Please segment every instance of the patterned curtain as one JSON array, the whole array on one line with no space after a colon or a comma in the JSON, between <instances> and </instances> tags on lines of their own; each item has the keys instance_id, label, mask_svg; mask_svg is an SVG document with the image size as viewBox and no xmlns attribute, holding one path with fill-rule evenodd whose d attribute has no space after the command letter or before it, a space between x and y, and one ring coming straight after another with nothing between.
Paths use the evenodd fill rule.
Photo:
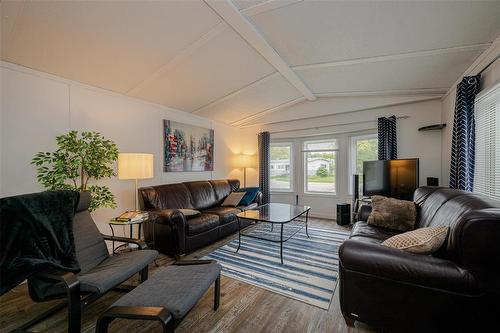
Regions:
<instances>
[{"instance_id":1,"label":"patterned curtain","mask_svg":"<svg viewBox=\"0 0 500 333\"><path fill-rule=\"evenodd\" d=\"M396 116L389 117L382 117L378 118L378 160L388 160L397 159L397 149L396 126Z\"/></svg>"},{"instance_id":2,"label":"patterned curtain","mask_svg":"<svg viewBox=\"0 0 500 333\"><path fill-rule=\"evenodd\" d=\"M471 192L473 190L475 151L475 130L474 107L474 100L476 95L479 91L480 83L480 75L464 77L457 87L451 151L450 178L449 184L450 188L463 190Z\"/></svg>"},{"instance_id":3,"label":"patterned curtain","mask_svg":"<svg viewBox=\"0 0 500 333\"><path fill-rule=\"evenodd\" d=\"M265 204L270 202L270 132L262 132L258 134L259 167L259 186L263 194L263 198L262 203Z\"/></svg>"}]
</instances>

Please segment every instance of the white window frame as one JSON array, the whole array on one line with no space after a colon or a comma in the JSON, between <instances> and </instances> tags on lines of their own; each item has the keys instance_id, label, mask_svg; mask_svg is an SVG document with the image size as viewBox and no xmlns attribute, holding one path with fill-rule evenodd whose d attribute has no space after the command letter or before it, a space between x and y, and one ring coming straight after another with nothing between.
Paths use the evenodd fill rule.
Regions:
<instances>
[{"instance_id":1,"label":"white window frame","mask_svg":"<svg viewBox=\"0 0 500 333\"><path fill-rule=\"evenodd\" d=\"M279 189L274 188L270 188L271 193L275 192L276 193L289 193L294 192L295 181L294 166L294 146L293 142L283 142L278 141L274 142L270 142L270 149L274 146L281 147L285 147L285 146L289 147L290 151L290 188L288 189L277 188Z\"/></svg>"},{"instance_id":2,"label":"white window frame","mask_svg":"<svg viewBox=\"0 0 500 333\"><path fill-rule=\"evenodd\" d=\"M339 147L340 143L338 138L334 137L333 138L315 139L303 140L302 144L303 176L303 193L307 195L330 196L337 196L339 189L338 179L339 161L340 149ZM334 192L312 191L308 190L307 173L308 172L307 157L306 156L308 152L320 152L323 151L335 151L335 172L334 183L335 185ZM323 143L325 142L334 142L337 148L333 149L317 150L319 149L309 150L306 147L308 143Z\"/></svg>"},{"instance_id":3,"label":"white window frame","mask_svg":"<svg viewBox=\"0 0 500 333\"><path fill-rule=\"evenodd\" d=\"M497 84L476 96L475 101L475 126L476 124L475 135L475 158L474 187L473 192L483 195L495 200L500 200L500 81Z\"/></svg>"},{"instance_id":4,"label":"white window frame","mask_svg":"<svg viewBox=\"0 0 500 333\"><path fill-rule=\"evenodd\" d=\"M353 176L355 172L355 169L357 157L357 144L356 146L357 141L361 140L374 139L378 139L377 133L366 134L353 136L350 137L350 141L349 156L350 156L349 163L349 169L348 190L348 194L353 196Z\"/></svg>"}]
</instances>

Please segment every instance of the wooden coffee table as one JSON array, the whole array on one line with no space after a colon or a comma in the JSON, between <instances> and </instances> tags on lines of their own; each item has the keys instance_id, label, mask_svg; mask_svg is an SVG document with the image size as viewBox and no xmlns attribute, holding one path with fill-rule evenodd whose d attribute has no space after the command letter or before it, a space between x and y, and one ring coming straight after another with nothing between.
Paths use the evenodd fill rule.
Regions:
<instances>
[{"instance_id":1,"label":"wooden coffee table","mask_svg":"<svg viewBox=\"0 0 500 333\"><path fill-rule=\"evenodd\" d=\"M238 220L239 229L237 253L239 251L241 244L241 237L244 236L263 240L267 241L280 243L280 254L281 264L283 264L283 243L292 237L303 228L305 227L307 237L309 238L307 226L308 216L310 210L310 206L301 206L278 203L269 203L250 210L245 211L236 215ZM268 234L260 235L252 234L251 231L248 233L242 233L241 223L240 219L246 219L254 221L258 223L270 223L270 230ZM279 235L274 235L274 226L277 225L280 229ZM300 217L305 215L305 220L297 219ZM288 227L288 232L284 234L285 227Z\"/></svg>"}]
</instances>

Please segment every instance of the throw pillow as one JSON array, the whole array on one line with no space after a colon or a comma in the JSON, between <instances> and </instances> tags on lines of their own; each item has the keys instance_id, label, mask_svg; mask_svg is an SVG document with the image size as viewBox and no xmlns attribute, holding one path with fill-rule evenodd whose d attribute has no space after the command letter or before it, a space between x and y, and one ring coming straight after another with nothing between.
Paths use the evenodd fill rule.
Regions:
<instances>
[{"instance_id":1,"label":"throw pillow","mask_svg":"<svg viewBox=\"0 0 500 333\"><path fill-rule=\"evenodd\" d=\"M372 196L372 211L367 220L367 224L402 231L408 231L414 229L417 214L415 202L402 200L380 196Z\"/></svg>"},{"instance_id":2,"label":"throw pillow","mask_svg":"<svg viewBox=\"0 0 500 333\"><path fill-rule=\"evenodd\" d=\"M237 192L244 192L245 194L241 201L240 200L240 205L242 205L247 206L251 204L256 197L260 190L260 188L258 187L248 187L246 188L242 188L237 190Z\"/></svg>"},{"instance_id":3,"label":"throw pillow","mask_svg":"<svg viewBox=\"0 0 500 333\"><path fill-rule=\"evenodd\" d=\"M445 242L449 227L425 227L393 236L384 241L382 245L403 250L408 252L420 254L431 254L437 251L443 244Z\"/></svg>"},{"instance_id":4,"label":"throw pillow","mask_svg":"<svg viewBox=\"0 0 500 333\"><path fill-rule=\"evenodd\" d=\"M233 193L229 194L224 201L221 206L224 206L235 207L239 204L241 200L245 195L245 193L237 192L231 192Z\"/></svg>"},{"instance_id":5,"label":"throw pillow","mask_svg":"<svg viewBox=\"0 0 500 333\"><path fill-rule=\"evenodd\" d=\"M189 219L197 217L201 215L201 212L197 210L191 209L179 209L179 211L180 211L184 214L187 219Z\"/></svg>"}]
</instances>

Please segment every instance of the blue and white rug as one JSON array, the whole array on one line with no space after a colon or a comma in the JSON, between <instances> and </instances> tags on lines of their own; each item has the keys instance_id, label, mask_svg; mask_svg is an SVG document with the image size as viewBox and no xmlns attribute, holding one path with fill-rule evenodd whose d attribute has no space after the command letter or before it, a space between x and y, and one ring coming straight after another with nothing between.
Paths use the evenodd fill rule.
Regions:
<instances>
[{"instance_id":1,"label":"blue and white rug","mask_svg":"<svg viewBox=\"0 0 500 333\"><path fill-rule=\"evenodd\" d=\"M283 252L284 265L280 263L280 244L248 237L242 237L241 248L237 254L238 240L234 240L204 257L217 260L223 267L222 271L224 275L321 308L327 311L336 287L338 274L338 248L343 241L348 238L349 234L345 232L309 227L310 239L306 235L304 228L283 244ZM258 228L251 233L261 233L262 229Z\"/></svg>"}]
</instances>

